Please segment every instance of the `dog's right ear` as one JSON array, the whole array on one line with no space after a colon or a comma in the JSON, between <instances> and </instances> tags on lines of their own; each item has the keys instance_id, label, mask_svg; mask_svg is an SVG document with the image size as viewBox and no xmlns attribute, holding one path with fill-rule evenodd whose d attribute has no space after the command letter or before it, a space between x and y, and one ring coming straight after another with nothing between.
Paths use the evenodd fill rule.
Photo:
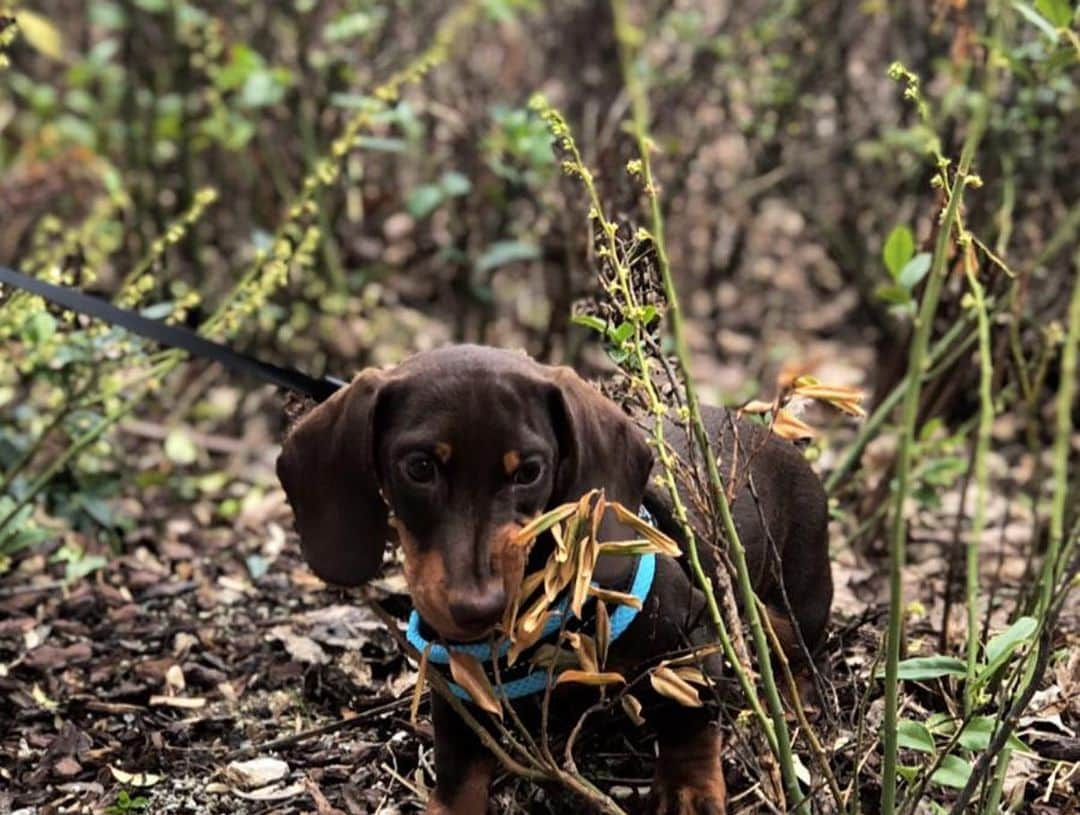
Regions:
<instances>
[{"instance_id":1,"label":"dog's right ear","mask_svg":"<svg viewBox=\"0 0 1080 815\"><path fill-rule=\"evenodd\" d=\"M384 371L369 369L356 376L353 381L303 417L286 437L277 464L277 472L295 516L295 526L300 536L302 551L313 571L323 580L337 585L356 586L368 580L378 571L389 533L386 507L380 495L375 462L375 412L380 390L389 377Z\"/></svg>"}]
</instances>

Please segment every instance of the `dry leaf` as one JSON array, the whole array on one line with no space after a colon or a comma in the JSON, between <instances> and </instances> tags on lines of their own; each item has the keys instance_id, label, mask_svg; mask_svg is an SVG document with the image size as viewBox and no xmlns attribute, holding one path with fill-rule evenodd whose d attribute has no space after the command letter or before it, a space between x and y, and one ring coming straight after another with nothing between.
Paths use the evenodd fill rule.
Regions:
<instances>
[{"instance_id":1,"label":"dry leaf","mask_svg":"<svg viewBox=\"0 0 1080 815\"><path fill-rule=\"evenodd\" d=\"M246 800L266 802L273 802L285 800L305 793L306 790L302 783L293 783L283 788L276 784L254 790L250 792L246 792L239 790L232 790L235 795Z\"/></svg>"},{"instance_id":2,"label":"dry leaf","mask_svg":"<svg viewBox=\"0 0 1080 815\"><path fill-rule=\"evenodd\" d=\"M599 666L603 667L606 663L607 652L610 638L610 619L605 602L598 599L595 605L596 611L596 647Z\"/></svg>"},{"instance_id":3,"label":"dry leaf","mask_svg":"<svg viewBox=\"0 0 1080 815\"><path fill-rule=\"evenodd\" d=\"M153 774L144 772L132 773L122 770L110 764L109 769L114 779L121 784L133 787L149 787L155 785L163 779L162 775Z\"/></svg>"},{"instance_id":4,"label":"dry leaf","mask_svg":"<svg viewBox=\"0 0 1080 815\"><path fill-rule=\"evenodd\" d=\"M672 669L665 666L659 666L650 673L650 681L653 688L660 694L676 701L680 704L687 707L701 707L702 703L697 690Z\"/></svg>"},{"instance_id":5,"label":"dry leaf","mask_svg":"<svg viewBox=\"0 0 1080 815\"><path fill-rule=\"evenodd\" d=\"M804 439L811 439L815 437L816 431L804 422L785 409L779 409L775 415L771 427L772 432L782 438L794 441Z\"/></svg>"},{"instance_id":6,"label":"dry leaf","mask_svg":"<svg viewBox=\"0 0 1080 815\"><path fill-rule=\"evenodd\" d=\"M286 777L290 771L289 765L285 761L270 757L260 757L249 760L229 762L224 771L227 779L233 784L247 790L264 787Z\"/></svg>"},{"instance_id":7,"label":"dry leaf","mask_svg":"<svg viewBox=\"0 0 1080 815\"><path fill-rule=\"evenodd\" d=\"M859 389L847 386L831 386L820 383L814 377L804 376L795 380L793 393L798 396L829 404L849 415L860 417L865 416L865 411L860 404L864 398L864 393Z\"/></svg>"},{"instance_id":8,"label":"dry leaf","mask_svg":"<svg viewBox=\"0 0 1080 815\"><path fill-rule=\"evenodd\" d=\"M645 724L645 720L642 714L642 706L639 700L632 695L626 693L620 700L623 710L636 726L641 726Z\"/></svg>"},{"instance_id":9,"label":"dry leaf","mask_svg":"<svg viewBox=\"0 0 1080 815\"><path fill-rule=\"evenodd\" d=\"M775 407L775 403L771 402L767 402L760 400L752 400L738 410L738 414L751 414L758 415L771 412Z\"/></svg>"},{"instance_id":10,"label":"dry leaf","mask_svg":"<svg viewBox=\"0 0 1080 815\"><path fill-rule=\"evenodd\" d=\"M195 697L195 698L154 695L149 698L149 706L165 706L186 709L197 709L205 706L207 702L206 698Z\"/></svg>"},{"instance_id":11,"label":"dry leaf","mask_svg":"<svg viewBox=\"0 0 1080 815\"><path fill-rule=\"evenodd\" d=\"M577 508L576 503L568 503L555 508L550 511L539 516L515 532L511 539L512 545L519 545L533 540L541 534L567 518L575 512Z\"/></svg>"},{"instance_id":12,"label":"dry leaf","mask_svg":"<svg viewBox=\"0 0 1080 815\"><path fill-rule=\"evenodd\" d=\"M583 684L591 686L604 686L612 684L624 684L625 680L621 674L613 672L592 672L580 670L567 670L559 674L555 685L570 683Z\"/></svg>"},{"instance_id":13,"label":"dry leaf","mask_svg":"<svg viewBox=\"0 0 1080 815\"><path fill-rule=\"evenodd\" d=\"M674 669L675 673L689 683L703 686L707 686L709 683L701 670L697 668L688 666Z\"/></svg>"},{"instance_id":14,"label":"dry leaf","mask_svg":"<svg viewBox=\"0 0 1080 815\"><path fill-rule=\"evenodd\" d=\"M186 686L185 678L181 666L174 663L166 670L165 677L165 686L170 695L184 690Z\"/></svg>"},{"instance_id":15,"label":"dry leaf","mask_svg":"<svg viewBox=\"0 0 1080 815\"><path fill-rule=\"evenodd\" d=\"M579 542L576 574L574 576L574 586L570 604L570 609L576 617L581 618L583 605L588 596L592 575L595 567L598 548L593 538L587 538Z\"/></svg>"},{"instance_id":16,"label":"dry leaf","mask_svg":"<svg viewBox=\"0 0 1080 815\"><path fill-rule=\"evenodd\" d=\"M623 541L605 542L599 544L599 555L633 556L657 552L655 548L647 539L641 538Z\"/></svg>"},{"instance_id":17,"label":"dry leaf","mask_svg":"<svg viewBox=\"0 0 1080 815\"><path fill-rule=\"evenodd\" d=\"M465 690L473 702L481 709L501 719L502 713L501 706L479 661L470 654L456 651L450 651L450 662L451 674L455 682Z\"/></svg>"},{"instance_id":18,"label":"dry leaf","mask_svg":"<svg viewBox=\"0 0 1080 815\"><path fill-rule=\"evenodd\" d=\"M546 668L554 665L554 670L573 669L578 666L578 659L573 653L563 648L548 643L540 646L530 661L534 666Z\"/></svg>"},{"instance_id":19,"label":"dry leaf","mask_svg":"<svg viewBox=\"0 0 1080 815\"><path fill-rule=\"evenodd\" d=\"M675 541L649 524L638 516L636 512L632 512L620 504L612 502L608 505L614 510L619 521L629 526L653 545L658 553L677 558L681 553L679 548Z\"/></svg>"},{"instance_id":20,"label":"dry leaf","mask_svg":"<svg viewBox=\"0 0 1080 815\"><path fill-rule=\"evenodd\" d=\"M618 605L627 605L638 610L642 609L642 600L635 595L602 588L597 586L591 586L588 592L590 596L596 597L600 601L607 602Z\"/></svg>"},{"instance_id":21,"label":"dry leaf","mask_svg":"<svg viewBox=\"0 0 1080 815\"><path fill-rule=\"evenodd\" d=\"M545 571L537 571L525 577L519 589L515 594L513 600L508 606L502 622L502 631L506 634L512 636L517 620L521 605L527 603L536 590L544 581Z\"/></svg>"},{"instance_id":22,"label":"dry leaf","mask_svg":"<svg viewBox=\"0 0 1080 815\"><path fill-rule=\"evenodd\" d=\"M587 635L574 632L568 632L564 635L570 643L578 659L578 663L585 672L599 672L599 663L595 639Z\"/></svg>"},{"instance_id":23,"label":"dry leaf","mask_svg":"<svg viewBox=\"0 0 1080 815\"><path fill-rule=\"evenodd\" d=\"M513 666L520 654L531 647L542 638L545 627L552 613L546 606L546 601L542 597L533 608L539 609L541 613L535 625L526 630L521 622L519 623L511 637L511 646L507 655L507 666Z\"/></svg>"}]
</instances>

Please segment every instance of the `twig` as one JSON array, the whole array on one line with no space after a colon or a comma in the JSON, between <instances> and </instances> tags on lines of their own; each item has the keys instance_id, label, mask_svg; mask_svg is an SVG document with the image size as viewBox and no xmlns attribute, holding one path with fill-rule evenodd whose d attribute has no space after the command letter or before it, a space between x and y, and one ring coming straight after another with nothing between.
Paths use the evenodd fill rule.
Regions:
<instances>
[{"instance_id":1,"label":"twig","mask_svg":"<svg viewBox=\"0 0 1080 815\"><path fill-rule=\"evenodd\" d=\"M255 745L238 748L225 758L231 760L248 755L269 752L325 735L346 730L380 716L411 704L411 695L395 700L363 710L350 717Z\"/></svg>"}]
</instances>

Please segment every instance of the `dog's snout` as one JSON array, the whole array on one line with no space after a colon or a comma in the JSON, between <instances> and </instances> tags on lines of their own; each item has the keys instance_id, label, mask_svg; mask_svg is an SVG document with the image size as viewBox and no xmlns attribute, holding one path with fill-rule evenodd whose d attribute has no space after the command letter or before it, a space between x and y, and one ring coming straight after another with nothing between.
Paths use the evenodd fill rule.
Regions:
<instances>
[{"instance_id":1,"label":"dog's snout","mask_svg":"<svg viewBox=\"0 0 1080 815\"><path fill-rule=\"evenodd\" d=\"M492 626L499 621L506 607L507 595L501 581L493 581L489 584L469 591L452 592L449 602L449 609L454 622L461 627L471 629Z\"/></svg>"}]
</instances>

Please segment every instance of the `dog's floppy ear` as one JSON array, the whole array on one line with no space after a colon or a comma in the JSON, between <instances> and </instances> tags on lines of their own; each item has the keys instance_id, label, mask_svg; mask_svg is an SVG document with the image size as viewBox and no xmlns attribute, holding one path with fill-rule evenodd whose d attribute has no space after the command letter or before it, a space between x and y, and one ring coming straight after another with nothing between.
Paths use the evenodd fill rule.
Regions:
<instances>
[{"instance_id":1,"label":"dog's floppy ear","mask_svg":"<svg viewBox=\"0 0 1080 815\"><path fill-rule=\"evenodd\" d=\"M371 578L379 568L388 537L387 510L379 492L375 461L374 415L379 393L388 376L384 371L369 369L356 376L353 381L303 417L286 437L276 470L294 513L303 553L314 572L326 582L347 586L356 586Z\"/></svg>"},{"instance_id":2,"label":"dog's floppy ear","mask_svg":"<svg viewBox=\"0 0 1080 815\"><path fill-rule=\"evenodd\" d=\"M592 488L603 488L608 499L617 501L634 510L640 505L653 463L653 455L640 429L613 403L568 367L546 368L550 380L556 387L555 424L559 436L560 458L553 504L575 500Z\"/></svg>"}]
</instances>

